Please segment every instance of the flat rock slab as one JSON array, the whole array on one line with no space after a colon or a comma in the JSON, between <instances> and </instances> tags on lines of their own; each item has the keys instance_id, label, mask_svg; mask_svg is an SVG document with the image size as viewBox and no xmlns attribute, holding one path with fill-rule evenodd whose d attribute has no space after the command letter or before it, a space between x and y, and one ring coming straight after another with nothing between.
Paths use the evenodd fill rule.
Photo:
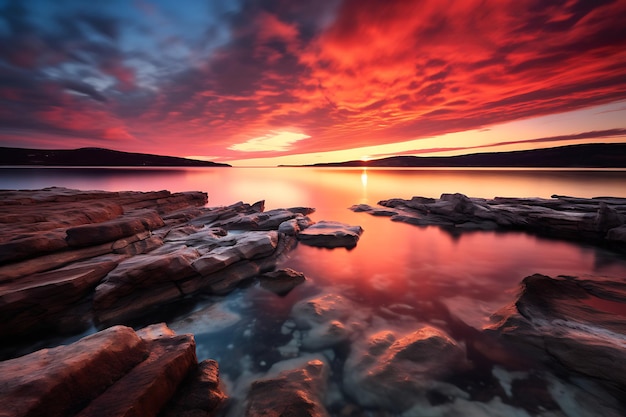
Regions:
<instances>
[{"instance_id":1,"label":"flat rock slab","mask_svg":"<svg viewBox=\"0 0 626 417\"><path fill-rule=\"evenodd\" d=\"M364 229L359 226L353 226L338 222L330 221L319 221L298 234L298 240L303 243L312 246L324 247L329 248L342 247L351 248L355 247Z\"/></svg>"}]
</instances>

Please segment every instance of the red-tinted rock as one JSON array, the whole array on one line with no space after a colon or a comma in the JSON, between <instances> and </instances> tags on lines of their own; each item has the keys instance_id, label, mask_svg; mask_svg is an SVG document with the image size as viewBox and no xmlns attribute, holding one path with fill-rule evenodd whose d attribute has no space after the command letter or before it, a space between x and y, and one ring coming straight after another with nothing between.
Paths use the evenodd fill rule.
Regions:
<instances>
[{"instance_id":1,"label":"red-tinted rock","mask_svg":"<svg viewBox=\"0 0 626 417\"><path fill-rule=\"evenodd\" d=\"M0 362L0 414L4 417L37 416L63 417L74 414L97 397L145 358L148 352L146 342L139 338L133 330L127 327L117 326L84 338L73 344L52 349L44 349L19 358Z\"/></svg>"},{"instance_id":2,"label":"red-tinted rock","mask_svg":"<svg viewBox=\"0 0 626 417\"><path fill-rule=\"evenodd\" d=\"M197 362L193 335L184 335L174 336L166 334L159 337L148 336L145 341L149 356L117 381L82 410L77 416L82 417L149 417L156 416L172 397L185 377L196 368Z\"/></svg>"}]
</instances>

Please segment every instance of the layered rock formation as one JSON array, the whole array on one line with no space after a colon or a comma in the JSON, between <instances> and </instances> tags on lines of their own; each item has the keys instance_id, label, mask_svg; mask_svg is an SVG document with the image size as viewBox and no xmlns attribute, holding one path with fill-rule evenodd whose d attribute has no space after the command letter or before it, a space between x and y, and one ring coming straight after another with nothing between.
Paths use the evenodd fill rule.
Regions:
<instances>
[{"instance_id":1,"label":"layered rock formation","mask_svg":"<svg viewBox=\"0 0 626 417\"><path fill-rule=\"evenodd\" d=\"M247 204L241 202L228 206L207 208L207 194L199 192L171 193L167 191L149 192L120 192L80 191L54 187L35 191L0 191L0 316L0 333L12 342L36 339L46 334L71 334L84 331L94 325L101 327L125 323L149 314L156 309L201 293L225 294L243 282L273 270L279 257L295 246L299 235L314 223L307 217L314 209L301 207L264 211L264 203ZM279 275L267 275L263 282L281 294L304 279L295 272ZM342 246L345 242L344 237L324 237L327 246Z\"/></svg>"},{"instance_id":2,"label":"layered rock formation","mask_svg":"<svg viewBox=\"0 0 626 417\"><path fill-rule=\"evenodd\" d=\"M171 414L172 410L201 410L205 416L215 415L227 398L220 386L217 364L213 361L205 361L198 366L193 335L176 335L164 325L154 325L137 332L128 327L115 326L84 338L72 344L51 349L44 349L18 358L0 362L0 415L4 417L39 416L79 416L83 417L102 416L156 416L167 406L167 415L185 415L181 413ZM174 402L170 401L179 390Z\"/></svg>"},{"instance_id":3,"label":"layered rock formation","mask_svg":"<svg viewBox=\"0 0 626 417\"><path fill-rule=\"evenodd\" d=\"M456 231L469 230L521 230L551 237L586 241L607 246L622 252L626 252L626 198L602 197L588 199L554 195L552 199L532 198L505 198L497 197L493 199L470 198L462 194L442 194L440 199L417 197L407 200L395 198L378 202L387 209L376 208L363 204L352 206L354 212L364 212L380 216L389 216L392 221L400 221L420 226L435 225Z\"/></svg>"}]
</instances>

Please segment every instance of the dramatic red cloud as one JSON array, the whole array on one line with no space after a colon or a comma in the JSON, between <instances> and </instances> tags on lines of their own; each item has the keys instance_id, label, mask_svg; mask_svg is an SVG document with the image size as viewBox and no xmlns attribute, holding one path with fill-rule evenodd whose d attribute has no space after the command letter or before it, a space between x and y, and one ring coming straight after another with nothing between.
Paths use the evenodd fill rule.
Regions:
<instances>
[{"instance_id":1,"label":"dramatic red cloud","mask_svg":"<svg viewBox=\"0 0 626 417\"><path fill-rule=\"evenodd\" d=\"M502 123L575 110L626 100L626 2L608 0L506 1L490 0L439 1L370 0L288 1L249 0L243 8L216 10L151 5L149 13L130 4L118 6L119 14L94 4L92 9L53 8L48 20L29 18L48 9L31 10L23 3L12 1L4 9L11 30L0 35L0 145L28 146L31 137L39 144L47 138L49 148L88 144L124 150L176 155L210 155L229 160L330 151L385 144L476 129ZM436 149L472 149L483 145L441 142ZM504 137L501 141L532 147L533 140L514 140ZM539 134L539 143L554 136ZM567 132L563 137L579 134L580 130Z\"/></svg>"},{"instance_id":2,"label":"dramatic red cloud","mask_svg":"<svg viewBox=\"0 0 626 417\"><path fill-rule=\"evenodd\" d=\"M574 109L624 98L626 91L624 34L616 17L624 17L626 6L623 2L587 10L576 10L572 7L529 7L529 2L466 1L462 2L403 2L347 1L343 6L335 22L301 58L313 69L312 80L319 80L321 88L338 113L343 111L341 127L360 133L351 138L351 146L363 146L394 141L400 138L426 136L479 127L485 125ZM333 149L334 135L329 135L329 141L312 145L312 150Z\"/></svg>"}]
</instances>

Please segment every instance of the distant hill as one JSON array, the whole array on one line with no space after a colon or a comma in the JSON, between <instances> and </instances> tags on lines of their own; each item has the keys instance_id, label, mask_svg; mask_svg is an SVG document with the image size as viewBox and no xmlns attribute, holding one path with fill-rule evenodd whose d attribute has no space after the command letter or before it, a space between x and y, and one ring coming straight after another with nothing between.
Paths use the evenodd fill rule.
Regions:
<instances>
[{"instance_id":1,"label":"distant hill","mask_svg":"<svg viewBox=\"0 0 626 417\"><path fill-rule=\"evenodd\" d=\"M626 168L626 143L612 144L599 143L591 144L573 145L543 149L505 152L479 153L447 157L432 157L396 156L374 160L364 161L359 160L333 163L322 163L306 166L327 167L467 167L559 167L584 168Z\"/></svg>"},{"instance_id":2,"label":"distant hill","mask_svg":"<svg viewBox=\"0 0 626 417\"><path fill-rule=\"evenodd\" d=\"M121 166L188 167L227 167L231 165L212 162L176 157L137 153L131 153L99 148L83 148L71 150L51 150L16 148L0 147L0 165L24 165L47 166Z\"/></svg>"}]
</instances>

